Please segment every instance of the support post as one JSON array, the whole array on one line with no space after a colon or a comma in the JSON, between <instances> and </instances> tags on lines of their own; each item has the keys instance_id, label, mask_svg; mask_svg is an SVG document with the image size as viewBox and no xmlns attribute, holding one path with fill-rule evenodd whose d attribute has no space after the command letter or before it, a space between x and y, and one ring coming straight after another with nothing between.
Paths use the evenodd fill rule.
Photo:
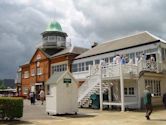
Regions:
<instances>
[{"instance_id":1,"label":"support post","mask_svg":"<svg viewBox=\"0 0 166 125\"><path fill-rule=\"evenodd\" d=\"M103 108L103 100L102 87L102 65L100 65L100 109L102 112Z\"/></svg>"},{"instance_id":2,"label":"support post","mask_svg":"<svg viewBox=\"0 0 166 125\"><path fill-rule=\"evenodd\" d=\"M123 68L121 64L120 65L120 86L121 90L120 88L121 92L121 111L124 112L125 111L124 100L124 85L123 72Z\"/></svg>"}]
</instances>

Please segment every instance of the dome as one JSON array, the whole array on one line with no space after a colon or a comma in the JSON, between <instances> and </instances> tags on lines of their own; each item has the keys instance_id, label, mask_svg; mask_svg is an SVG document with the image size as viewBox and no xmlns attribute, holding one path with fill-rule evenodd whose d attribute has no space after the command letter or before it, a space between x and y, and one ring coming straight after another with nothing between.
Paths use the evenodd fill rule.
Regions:
<instances>
[{"instance_id":1,"label":"dome","mask_svg":"<svg viewBox=\"0 0 166 125\"><path fill-rule=\"evenodd\" d=\"M47 31L55 31L62 32L62 29L60 24L56 21L51 21L48 26L46 30Z\"/></svg>"}]
</instances>

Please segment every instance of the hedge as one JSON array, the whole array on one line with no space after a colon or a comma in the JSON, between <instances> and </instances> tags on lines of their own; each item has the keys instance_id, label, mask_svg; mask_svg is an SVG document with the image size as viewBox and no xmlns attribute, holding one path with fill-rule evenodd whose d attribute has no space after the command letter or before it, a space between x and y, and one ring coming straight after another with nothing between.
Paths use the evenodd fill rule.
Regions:
<instances>
[{"instance_id":1,"label":"hedge","mask_svg":"<svg viewBox=\"0 0 166 125\"><path fill-rule=\"evenodd\" d=\"M1 118L5 118L6 117L10 119L17 118L21 118L23 115L23 99L19 97L0 97L0 112L1 116L0 116Z\"/></svg>"}]
</instances>

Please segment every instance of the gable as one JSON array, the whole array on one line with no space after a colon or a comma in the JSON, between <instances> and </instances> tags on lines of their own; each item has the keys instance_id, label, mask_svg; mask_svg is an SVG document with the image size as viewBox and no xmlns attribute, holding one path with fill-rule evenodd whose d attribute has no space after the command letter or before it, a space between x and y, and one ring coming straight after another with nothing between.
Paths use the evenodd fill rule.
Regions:
<instances>
[{"instance_id":1,"label":"gable","mask_svg":"<svg viewBox=\"0 0 166 125\"><path fill-rule=\"evenodd\" d=\"M46 83L47 84L56 84L60 83L61 80L64 81L64 78L69 79L73 80L72 81L72 82L77 83L77 82L70 72L68 71L64 71L66 72L54 72L54 74L50 77Z\"/></svg>"},{"instance_id":2,"label":"gable","mask_svg":"<svg viewBox=\"0 0 166 125\"><path fill-rule=\"evenodd\" d=\"M36 62L36 60L40 60L47 59L47 56L39 49L38 48L32 57L31 61L30 59L30 64L32 62Z\"/></svg>"}]
</instances>

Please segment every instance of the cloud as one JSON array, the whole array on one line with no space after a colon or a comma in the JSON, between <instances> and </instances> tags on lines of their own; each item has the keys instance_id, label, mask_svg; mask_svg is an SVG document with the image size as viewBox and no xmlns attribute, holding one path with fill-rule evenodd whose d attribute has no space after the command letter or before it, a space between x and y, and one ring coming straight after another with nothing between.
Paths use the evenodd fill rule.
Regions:
<instances>
[{"instance_id":1,"label":"cloud","mask_svg":"<svg viewBox=\"0 0 166 125\"><path fill-rule=\"evenodd\" d=\"M68 35L68 41L72 40L71 41L75 46L89 47L93 41L101 42L105 41L137 32L144 31L148 31L166 40L166 21L165 10L166 1L160 0L117 0L97 0L93 1L87 0L72 0L68 1L64 0L55 0L51 1L45 0L14 0L10 1L2 0L0 2L0 14L1 18L0 25L0 55L1 59L0 64L0 78L15 78L16 74L16 70L18 66L30 60L31 57L34 53L36 44L41 41L41 37L40 33L44 31L47 26L48 22L52 19L56 19L61 24L63 29Z\"/></svg>"},{"instance_id":2,"label":"cloud","mask_svg":"<svg viewBox=\"0 0 166 125\"><path fill-rule=\"evenodd\" d=\"M85 18L91 24L87 25L84 25L83 26L81 22L74 23L72 24L76 31L81 34L88 37L91 33L96 34L95 36L99 36L100 38L104 40L106 39L110 39L124 35L130 34L134 32L142 31L147 30L157 35L163 34L164 33L166 29L162 29L163 25L165 26L165 17L164 13L165 11L165 7L163 6L165 2L161 1L153 0L142 0L138 1L134 0L117 0L119 1L113 0L107 0L101 1L97 0L95 3L91 1L86 0L77 2L75 1L75 6L77 10L82 12ZM82 30L81 31L79 27L77 26L80 26ZM166 36L161 36L165 37L166 39Z\"/></svg>"}]
</instances>

